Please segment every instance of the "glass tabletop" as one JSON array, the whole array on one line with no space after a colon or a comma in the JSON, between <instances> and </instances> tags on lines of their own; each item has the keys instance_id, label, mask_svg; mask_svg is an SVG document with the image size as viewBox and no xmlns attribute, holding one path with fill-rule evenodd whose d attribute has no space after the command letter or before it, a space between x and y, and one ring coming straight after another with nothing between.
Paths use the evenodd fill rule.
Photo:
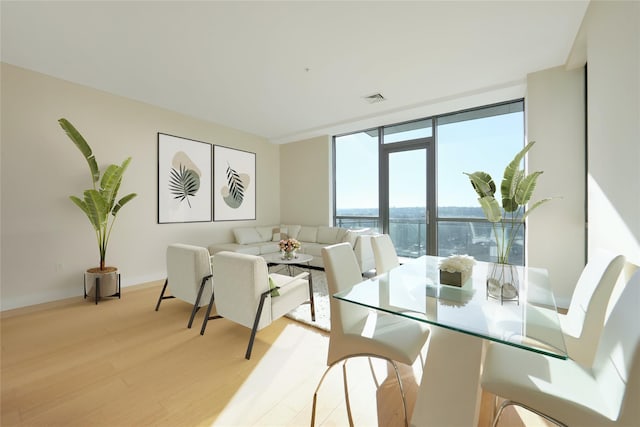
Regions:
<instances>
[{"instance_id":1,"label":"glass tabletop","mask_svg":"<svg viewBox=\"0 0 640 427\"><path fill-rule=\"evenodd\" d=\"M567 359L566 348L547 271L543 269L518 267L520 282L520 301L502 301L486 296L486 280L488 263L476 261L471 278L461 287L439 284L439 262L444 258L423 256L393 269L386 273L364 281L343 292L334 294L335 298L370 308L432 324L445 328L560 358Z\"/></svg>"}]
</instances>

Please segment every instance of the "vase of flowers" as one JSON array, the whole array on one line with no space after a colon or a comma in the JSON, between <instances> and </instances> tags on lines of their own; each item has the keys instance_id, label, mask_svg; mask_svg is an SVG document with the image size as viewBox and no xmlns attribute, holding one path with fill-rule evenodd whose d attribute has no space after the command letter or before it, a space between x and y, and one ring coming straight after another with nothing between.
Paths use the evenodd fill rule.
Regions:
<instances>
[{"instance_id":1,"label":"vase of flowers","mask_svg":"<svg viewBox=\"0 0 640 427\"><path fill-rule=\"evenodd\" d=\"M281 255L283 259L288 259L288 260L296 258L296 252L301 246L300 242L292 238L287 239L279 240L279 247L281 251Z\"/></svg>"},{"instance_id":2,"label":"vase of flowers","mask_svg":"<svg viewBox=\"0 0 640 427\"><path fill-rule=\"evenodd\" d=\"M469 178L472 185L478 196L478 201L483 210L485 216L492 226L497 249L497 262L489 266L487 281L487 295L500 300L519 300L519 286L518 273L516 267L509 264L509 256L515 240L522 227L527 216L534 210L552 198L546 198L538 201L526 209L535 189L537 179L544 172L536 171L526 175L520 164L525 155L533 146L536 142L532 141L527 144L513 159L505 168L500 188L502 205L495 199L496 185L489 173L479 171L472 173L465 173Z\"/></svg>"}]
</instances>

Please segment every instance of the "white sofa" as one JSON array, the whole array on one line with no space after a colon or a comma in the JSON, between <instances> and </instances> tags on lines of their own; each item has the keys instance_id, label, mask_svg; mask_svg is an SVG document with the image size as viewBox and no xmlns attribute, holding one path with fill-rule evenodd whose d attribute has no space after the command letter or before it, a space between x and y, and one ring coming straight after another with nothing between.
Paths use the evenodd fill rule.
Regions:
<instances>
[{"instance_id":1,"label":"white sofa","mask_svg":"<svg viewBox=\"0 0 640 427\"><path fill-rule=\"evenodd\" d=\"M327 226L284 225L272 226L240 227L232 229L236 242L212 244L207 247L212 256L221 251L229 251L255 255L262 255L280 252L278 243L281 239L294 238L301 243L300 252L314 256L309 265L319 268L324 268L321 253L322 248L336 243L347 242L351 245L363 273L376 267L370 240L371 236L368 229L354 230L344 228Z\"/></svg>"}]
</instances>

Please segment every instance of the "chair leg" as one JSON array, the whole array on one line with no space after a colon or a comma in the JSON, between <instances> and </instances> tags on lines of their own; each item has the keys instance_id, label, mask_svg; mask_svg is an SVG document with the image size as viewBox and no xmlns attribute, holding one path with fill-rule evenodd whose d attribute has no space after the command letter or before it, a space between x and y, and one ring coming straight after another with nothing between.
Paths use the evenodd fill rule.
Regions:
<instances>
[{"instance_id":1,"label":"chair leg","mask_svg":"<svg viewBox=\"0 0 640 427\"><path fill-rule=\"evenodd\" d=\"M401 395L403 407L404 417L405 423L405 427L409 427L408 417L408 413L407 409L406 398L403 385L397 365L395 361L388 359L386 360L391 363L394 369L398 383L399 389Z\"/></svg>"},{"instance_id":2,"label":"chair leg","mask_svg":"<svg viewBox=\"0 0 640 427\"><path fill-rule=\"evenodd\" d=\"M499 407L497 411L493 420L492 427L497 427L499 418L501 417L502 413L507 406L519 406L531 412L560 427L568 427L567 425L539 411L524 404L517 402L509 400L505 400Z\"/></svg>"},{"instance_id":3,"label":"chair leg","mask_svg":"<svg viewBox=\"0 0 640 427\"><path fill-rule=\"evenodd\" d=\"M246 359L249 360L251 355L253 345L258 326L266 297L271 294L271 290L261 293L261 297L254 322L250 338L247 350L245 356Z\"/></svg>"},{"instance_id":4,"label":"chair leg","mask_svg":"<svg viewBox=\"0 0 640 427\"><path fill-rule=\"evenodd\" d=\"M155 311L158 311L162 300L165 299L170 298L172 297L164 297L164 294L166 290L168 283L168 278L167 278L164 283L160 296L157 302L157 304L155 308Z\"/></svg>"},{"instance_id":5,"label":"chair leg","mask_svg":"<svg viewBox=\"0 0 640 427\"><path fill-rule=\"evenodd\" d=\"M354 424L350 404L348 389L347 372L346 365L348 359L345 359L343 363L343 388L345 396L345 401L347 414L350 427L354 427Z\"/></svg>"},{"instance_id":6,"label":"chair leg","mask_svg":"<svg viewBox=\"0 0 640 427\"><path fill-rule=\"evenodd\" d=\"M205 285L208 279L209 279L213 276L209 275L204 277L203 277L198 293L188 324L188 328L191 328L194 318L196 313L200 307L199 304L204 288Z\"/></svg>"},{"instance_id":7,"label":"chair leg","mask_svg":"<svg viewBox=\"0 0 640 427\"><path fill-rule=\"evenodd\" d=\"M320 388L326 376L333 367L341 361L342 360L337 360L339 361L333 363L333 364L329 365L323 374L315 390L313 397L312 409L311 420L311 427L315 427L315 418L317 399L317 395Z\"/></svg>"},{"instance_id":8,"label":"chair leg","mask_svg":"<svg viewBox=\"0 0 640 427\"><path fill-rule=\"evenodd\" d=\"M343 366L343 373L345 394L347 409L349 420L349 425L353 427L353 421L351 415L350 407L348 397L348 392L346 378L346 360L352 357L364 356L367 357L373 357L385 360L389 363L391 363L394 369L398 383L403 405L404 419L404 423L405 427L409 427L406 399L402 382L396 362L387 358L372 354L354 354L338 360L327 367L318 384L314 393L313 398L311 420L311 427L315 427L315 415L317 403L317 394L326 376L333 366L343 361L345 362Z\"/></svg>"},{"instance_id":9,"label":"chair leg","mask_svg":"<svg viewBox=\"0 0 640 427\"><path fill-rule=\"evenodd\" d=\"M218 315L212 316L210 315L215 298L215 296L214 292L212 292L206 313L203 322L200 333L200 335L203 335L205 331L208 321L209 320L218 319L223 317Z\"/></svg>"}]
</instances>

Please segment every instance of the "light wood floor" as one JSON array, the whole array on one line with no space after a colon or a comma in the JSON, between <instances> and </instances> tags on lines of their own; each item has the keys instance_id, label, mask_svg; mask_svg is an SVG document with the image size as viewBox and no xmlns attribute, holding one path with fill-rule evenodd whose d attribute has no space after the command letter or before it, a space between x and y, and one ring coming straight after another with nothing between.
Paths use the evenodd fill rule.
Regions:
<instances>
[{"instance_id":1,"label":"light wood floor","mask_svg":"<svg viewBox=\"0 0 640 427\"><path fill-rule=\"evenodd\" d=\"M154 312L161 281L123 289L123 299L104 300L97 306L81 297L3 312L1 316L1 426L309 426L312 398L317 383L325 369L328 334L284 318L258 333L251 361L243 359L250 331L225 319L211 321L204 336L198 335L204 310L199 311L193 330L185 328L191 308L180 300L164 300L158 312ZM402 426L401 402L395 381L384 362L353 359L347 364L350 401L356 426ZM317 424L323 427L348 425L343 393L341 368L336 367L327 377L318 396ZM402 366L402 374L411 412L421 373L419 360L413 367ZM547 425L536 417L512 411L502 418L501 426L530 426ZM484 395L479 427L489 426L492 396Z\"/></svg>"}]
</instances>

